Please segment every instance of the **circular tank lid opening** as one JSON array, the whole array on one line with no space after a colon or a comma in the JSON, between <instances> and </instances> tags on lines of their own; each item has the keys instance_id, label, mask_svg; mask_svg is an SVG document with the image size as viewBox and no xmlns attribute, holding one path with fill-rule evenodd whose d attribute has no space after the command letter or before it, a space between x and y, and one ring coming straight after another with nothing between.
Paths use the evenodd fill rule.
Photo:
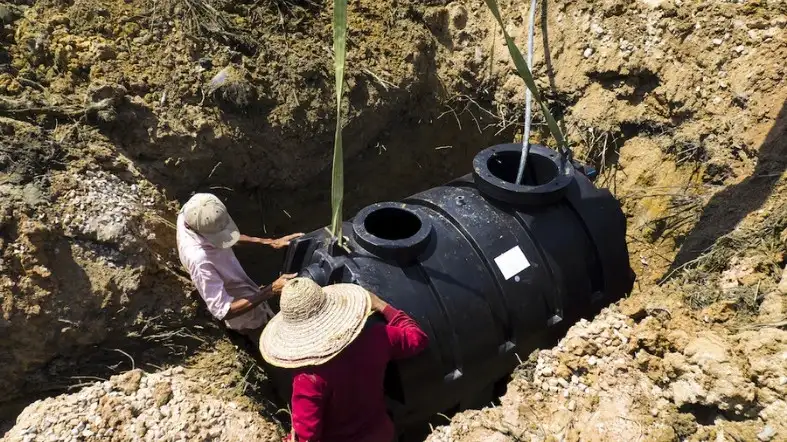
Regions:
<instances>
[{"instance_id":1,"label":"circular tank lid opening","mask_svg":"<svg viewBox=\"0 0 787 442\"><path fill-rule=\"evenodd\" d=\"M402 203L384 202L371 205L359 211L353 222L353 228L357 242L367 250L383 258L402 260L409 260L418 256L425 248L432 230L432 226L429 218L424 216L418 211Z\"/></svg>"},{"instance_id":2,"label":"circular tank lid opening","mask_svg":"<svg viewBox=\"0 0 787 442\"><path fill-rule=\"evenodd\" d=\"M520 205L544 205L553 204L562 199L568 186L574 179L574 169L570 162L555 151L540 145L531 145L522 184L515 184L520 161L522 145L510 143L493 146L478 153L473 162L473 177L478 190L486 197L506 203Z\"/></svg>"},{"instance_id":3,"label":"circular tank lid opening","mask_svg":"<svg viewBox=\"0 0 787 442\"><path fill-rule=\"evenodd\" d=\"M525 171L521 185L528 186L537 186L551 182L558 176L558 167L552 159L539 155L534 155L530 154L528 158ZM513 151L499 151L492 154L487 161L487 167L490 173L497 178L511 184L515 183L520 161L521 153Z\"/></svg>"},{"instance_id":4,"label":"circular tank lid opening","mask_svg":"<svg viewBox=\"0 0 787 442\"><path fill-rule=\"evenodd\" d=\"M420 219L415 213L401 208L389 207L383 207L368 214L364 221L364 226L367 232L372 235L385 240L401 240L409 238L415 235L421 229L422 223Z\"/></svg>"}]
</instances>

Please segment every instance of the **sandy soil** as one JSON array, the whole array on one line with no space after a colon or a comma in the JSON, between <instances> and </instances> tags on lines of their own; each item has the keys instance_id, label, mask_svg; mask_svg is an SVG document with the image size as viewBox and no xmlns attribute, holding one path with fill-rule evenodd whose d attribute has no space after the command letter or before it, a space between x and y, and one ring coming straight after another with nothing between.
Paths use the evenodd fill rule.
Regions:
<instances>
[{"instance_id":1,"label":"sandy soil","mask_svg":"<svg viewBox=\"0 0 787 442\"><path fill-rule=\"evenodd\" d=\"M264 375L247 382L247 363L219 364L241 357L198 303L174 253L173 223L178 205L194 191L212 191L224 197L244 232L271 236L319 228L329 220L328 173L334 124L330 5L317 1L134 0L26 0L0 4L0 334L0 420L11 426L21 408L35 399L86 383L80 376L107 378L137 366L151 373L170 366L186 365L185 376L220 370L242 389L205 391L219 400L265 409ZM557 347L535 355L514 377L499 407L460 414L430 437L434 440L612 440L618 430L633 440L779 440L787 431L777 417L785 413L785 285L780 286L785 250L784 170L787 163L785 60L787 53L787 4L771 1L602 0L542 2L538 16L534 72L554 112L563 119L578 156L603 170L600 182L622 199L629 221L629 247L639 283L634 294L590 323L577 325ZM468 172L473 154L487 145L520 137L524 90L514 71L501 35L481 1L362 1L351 4L345 128L348 214L369 202L399 198ZM245 248L237 251L250 273L261 282L276 273L282 255ZM520 2L500 1L510 34L523 43L527 10ZM19 441L30 435L19 424L6 438ZM39 403L22 415L28 420L50 408ZM538 114L535 139L548 141Z\"/></svg>"}]
</instances>

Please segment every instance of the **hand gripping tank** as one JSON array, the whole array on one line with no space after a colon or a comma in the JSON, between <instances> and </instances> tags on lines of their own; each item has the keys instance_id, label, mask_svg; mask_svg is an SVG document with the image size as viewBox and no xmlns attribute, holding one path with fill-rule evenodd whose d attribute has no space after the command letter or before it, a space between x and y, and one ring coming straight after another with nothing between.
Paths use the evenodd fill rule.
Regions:
<instances>
[{"instance_id":1,"label":"hand gripping tank","mask_svg":"<svg viewBox=\"0 0 787 442\"><path fill-rule=\"evenodd\" d=\"M558 324L567 325L630 292L634 281L626 244L626 221L618 201L606 190L596 188L576 166L556 152L541 146L532 146L524 185L514 185L521 145L508 144L489 147L475 156L473 173L445 185L427 190L398 202L384 202L367 206L343 226L347 241L344 247L335 246L324 228L291 242L283 269L285 273L297 272L323 285L341 282L359 283L416 320L430 337L430 347L413 359L391 363L386 373L386 394L394 421L400 426L423 422L436 414L470 406L487 405L491 399L490 387L507 377L521 359L539 346L548 332ZM279 383L284 394L289 392L288 380Z\"/></svg>"}]
</instances>

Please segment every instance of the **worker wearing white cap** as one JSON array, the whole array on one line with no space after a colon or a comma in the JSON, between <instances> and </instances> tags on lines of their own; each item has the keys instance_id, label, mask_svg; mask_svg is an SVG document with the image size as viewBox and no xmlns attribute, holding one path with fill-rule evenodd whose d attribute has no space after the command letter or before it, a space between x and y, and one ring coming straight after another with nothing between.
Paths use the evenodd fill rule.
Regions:
<instances>
[{"instance_id":1,"label":"worker wearing white cap","mask_svg":"<svg viewBox=\"0 0 787 442\"><path fill-rule=\"evenodd\" d=\"M274 314L265 301L280 293L286 281L293 278L295 274L285 274L269 285L260 287L251 280L241 266L231 247L239 242L263 244L278 249L286 247L292 239L302 235L298 233L275 239L256 238L241 234L221 200L213 194L197 193L183 207L177 219L177 243L180 260L190 274L192 280L210 312L215 318L225 321L227 327L257 339L261 329Z\"/></svg>"}]
</instances>

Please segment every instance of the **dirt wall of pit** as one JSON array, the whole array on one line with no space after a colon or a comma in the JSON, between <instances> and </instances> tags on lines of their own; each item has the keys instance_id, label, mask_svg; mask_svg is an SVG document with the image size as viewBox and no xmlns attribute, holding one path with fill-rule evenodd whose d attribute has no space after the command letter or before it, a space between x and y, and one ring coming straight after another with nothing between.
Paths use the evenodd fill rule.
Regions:
<instances>
[{"instance_id":1,"label":"dirt wall of pit","mask_svg":"<svg viewBox=\"0 0 787 442\"><path fill-rule=\"evenodd\" d=\"M157 346L144 338L212 323L201 312L174 253L173 221L179 204L194 191L212 191L224 197L245 232L270 236L319 228L329 220L329 169L334 125L330 8L326 2L212 1L213 9L188 8L180 1L39 1L0 3L0 246L0 331L0 392L6 400L68 385L81 355L99 351L127 359L113 349L128 349L132 341ZM631 257L642 284L650 284L669 271L679 250L678 263L690 261L698 252L732 230L746 214L760 209L784 170L786 89L784 79L786 5L771 1L738 3L627 0L542 3L538 15L534 72L553 112L562 117L579 156L603 170L601 182L622 198L629 216ZM494 20L481 2L378 2L363 0L350 5L345 136L348 216L366 203L402 197L468 172L471 159L478 149L519 136L524 94ZM260 282L276 273L281 255L250 249L238 250L246 267ZM508 30L518 42L525 42L526 7L514 1L501 1ZM545 140L542 119L536 114L536 141Z\"/></svg>"},{"instance_id":2,"label":"dirt wall of pit","mask_svg":"<svg viewBox=\"0 0 787 442\"><path fill-rule=\"evenodd\" d=\"M244 232L269 236L320 227L334 129L330 13L323 5L295 1L279 11L272 2L213 2L218 9L194 11L181 2L78 2L43 1L3 6L3 49L0 76L2 153L3 233L3 343L3 393L8 400L78 384L79 377L99 363L120 370L129 368L129 357L142 365L146 348L161 346L161 340L184 329L196 334L193 324L210 326L174 253L174 222L178 205L194 191L210 191L225 197ZM447 90L438 76L437 42L423 18L432 5L415 2L397 3L392 8L366 1L353 13L347 81L345 144L348 161L348 207L419 190L421 183L440 183L464 169L478 147L510 138L512 130L478 109L463 113L452 100L459 91ZM275 273L282 256L257 250L240 249L249 270L261 282ZM85 364L84 359L98 352L98 360ZM167 358L150 363L174 362Z\"/></svg>"}]
</instances>

